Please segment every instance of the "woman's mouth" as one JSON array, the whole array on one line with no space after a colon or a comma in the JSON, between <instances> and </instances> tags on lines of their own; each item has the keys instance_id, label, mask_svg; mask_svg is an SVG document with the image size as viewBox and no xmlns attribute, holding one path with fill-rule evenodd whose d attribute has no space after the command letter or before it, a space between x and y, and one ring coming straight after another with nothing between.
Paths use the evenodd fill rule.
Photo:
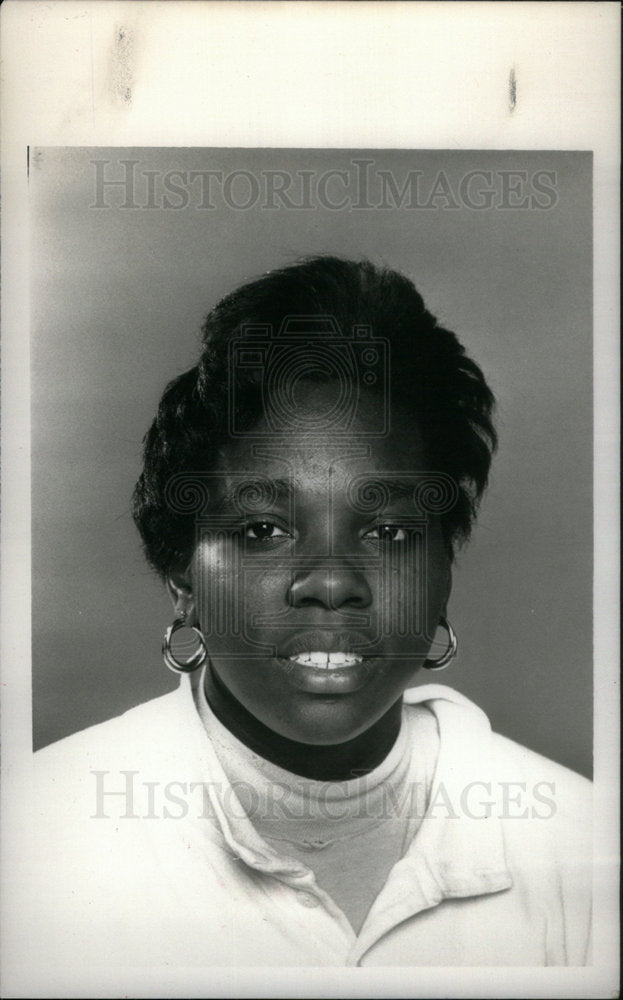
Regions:
<instances>
[{"instance_id":1,"label":"woman's mouth","mask_svg":"<svg viewBox=\"0 0 623 1000\"><path fill-rule=\"evenodd\" d=\"M344 695L357 691L365 685L370 677L375 666L379 662L378 657L364 657L360 654L340 652L327 652L319 650L307 650L288 657L278 657L277 662L286 683L297 689L310 694L329 696Z\"/></svg>"},{"instance_id":2,"label":"woman's mouth","mask_svg":"<svg viewBox=\"0 0 623 1000\"><path fill-rule=\"evenodd\" d=\"M304 651L288 658L291 662L327 670L337 670L346 668L362 663L363 659L361 655L355 653L335 652L313 651Z\"/></svg>"}]
</instances>

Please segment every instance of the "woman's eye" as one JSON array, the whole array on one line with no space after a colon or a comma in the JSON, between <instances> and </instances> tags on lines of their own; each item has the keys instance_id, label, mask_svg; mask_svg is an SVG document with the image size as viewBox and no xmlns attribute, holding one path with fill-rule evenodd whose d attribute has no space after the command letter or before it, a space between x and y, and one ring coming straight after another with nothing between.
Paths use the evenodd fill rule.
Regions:
<instances>
[{"instance_id":1,"label":"woman's eye","mask_svg":"<svg viewBox=\"0 0 623 1000\"><path fill-rule=\"evenodd\" d=\"M400 542L405 540L406 534L404 528L390 525L378 525L373 529L366 533L365 537L378 541L387 542Z\"/></svg>"},{"instance_id":2,"label":"woman's eye","mask_svg":"<svg viewBox=\"0 0 623 1000\"><path fill-rule=\"evenodd\" d=\"M288 537L288 533L271 522L263 521L261 522L255 522L246 526L245 533L245 537L248 539L261 541L283 537Z\"/></svg>"}]
</instances>

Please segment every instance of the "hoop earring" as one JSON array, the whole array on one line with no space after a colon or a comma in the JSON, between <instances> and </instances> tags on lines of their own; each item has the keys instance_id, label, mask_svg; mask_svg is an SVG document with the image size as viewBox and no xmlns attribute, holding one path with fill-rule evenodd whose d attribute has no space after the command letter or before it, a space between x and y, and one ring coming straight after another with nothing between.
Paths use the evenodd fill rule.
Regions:
<instances>
[{"instance_id":1,"label":"hoop earring","mask_svg":"<svg viewBox=\"0 0 623 1000\"><path fill-rule=\"evenodd\" d=\"M458 642L457 637L452 627L446 617L442 615L439 624L447 630L449 640L448 647L441 657L435 660L431 659L426 659L422 665L425 668L432 671L441 670L448 666L457 653L458 647Z\"/></svg>"},{"instance_id":2,"label":"hoop earring","mask_svg":"<svg viewBox=\"0 0 623 1000\"><path fill-rule=\"evenodd\" d=\"M203 636L199 628L193 625L187 625L186 618L186 612L182 611L165 633L162 646L162 652L165 664L169 669L178 674L187 674L192 672L202 665L207 658L207 650ZM200 640L200 648L184 663L176 660L171 649L171 641L174 633L183 627L190 627Z\"/></svg>"}]
</instances>

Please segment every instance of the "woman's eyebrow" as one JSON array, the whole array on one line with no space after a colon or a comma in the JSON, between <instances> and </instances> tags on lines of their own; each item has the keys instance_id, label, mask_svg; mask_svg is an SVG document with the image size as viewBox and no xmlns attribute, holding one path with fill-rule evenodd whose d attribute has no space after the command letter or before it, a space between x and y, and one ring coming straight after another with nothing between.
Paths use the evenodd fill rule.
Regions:
<instances>
[{"instance_id":1,"label":"woman's eyebrow","mask_svg":"<svg viewBox=\"0 0 623 1000\"><path fill-rule=\"evenodd\" d=\"M216 513L232 507L240 509L254 508L259 509L267 505L283 503L289 503L296 485L293 479L280 478L272 479L265 477L250 478L238 482L224 494L220 496L211 509Z\"/></svg>"},{"instance_id":2,"label":"woman's eyebrow","mask_svg":"<svg viewBox=\"0 0 623 1000\"><path fill-rule=\"evenodd\" d=\"M408 479L397 478L386 478L382 476L365 480L360 480L357 484L357 492L363 496L367 494L373 496L375 491L378 492L380 509L399 499L407 499L413 502L415 488L417 484L412 477Z\"/></svg>"},{"instance_id":3,"label":"woman's eyebrow","mask_svg":"<svg viewBox=\"0 0 623 1000\"><path fill-rule=\"evenodd\" d=\"M258 509L275 504L290 504L296 491L302 487L294 477L286 478L270 478L260 476L241 480L219 497L211 507L215 514L231 508ZM363 480L357 477L357 493L363 496L377 490L379 494L378 509L382 510L397 500L406 499L413 502L415 484L413 479L387 478L378 476Z\"/></svg>"}]
</instances>

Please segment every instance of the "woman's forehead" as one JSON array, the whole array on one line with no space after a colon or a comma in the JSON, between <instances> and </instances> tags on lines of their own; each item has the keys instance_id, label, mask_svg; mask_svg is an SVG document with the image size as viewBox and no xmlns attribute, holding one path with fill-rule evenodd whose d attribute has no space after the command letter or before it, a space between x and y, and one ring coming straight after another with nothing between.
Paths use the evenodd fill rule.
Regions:
<instances>
[{"instance_id":1,"label":"woman's forehead","mask_svg":"<svg viewBox=\"0 0 623 1000\"><path fill-rule=\"evenodd\" d=\"M398 467L405 469L420 467L424 451L420 434L412 413L394 400L390 413L386 400L378 393L367 390L358 391L345 409L336 406L335 385L306 383L304 394L277 401L265 401L264 411L245 433L232 433L221 449L221 460L224 466L236 466L241 460L254 469L268 467L272 462L310 473L325 473L333 466L350 467L362 466L375 469Z\"/></svg>"},{"instance_id":2,"label":"woman's forehead","mask_svg":"<svg viewBox=\"0 0 623 1000\"><path fill-rule=\"evenodd\" d=\"M397 427L381 438L375 439L356 434L341 435L332 440L307 433L275 434L260 440L254 436L231 439L221 447L216 472L241 474L246 471L261 474L272 479L289 478L301 483L318 479L348 480L368 472L378 479L380 474L389 478L399 474L427 471L421 439L416 428Z\"/></svg>"},{"instance_id":3,"label":"woman's forehead","mask_svg":"<svg viewBox=\"0 0 623 1000\"><path fill-rule=\"evenodd\" d=\"M343 442L297 441L294 436L289 440L275 439L271 444L240 440L224 451L219 467L210 474L211 483L210 494L217 508L264 509L275 506L300 509L308 503L335 504L364 513L370 509L381 510L397 502L411 504L420 486L422 475L430 475L430 470L425 470L420 449L412 436L397 448L393 439L370 442Z\"/></svg>"}]
</instances>

